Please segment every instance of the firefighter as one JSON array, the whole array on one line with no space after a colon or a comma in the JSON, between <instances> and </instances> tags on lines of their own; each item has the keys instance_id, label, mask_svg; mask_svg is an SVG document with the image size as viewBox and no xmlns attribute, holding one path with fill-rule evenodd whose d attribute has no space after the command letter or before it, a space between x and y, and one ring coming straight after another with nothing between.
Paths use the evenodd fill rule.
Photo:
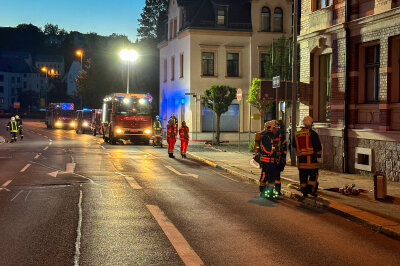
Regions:
<instances>
[{"instance_id":1,"label":"firefighter","mask_svg":"<svg viewBox=\"0 0 400 266\"><path fill-rule=\"evenodd\" d=\"M154 135L161 135L162 127L161 122L158 115L157 114L155 121L153 123L153 129Z\"/></svg>"},{"instance_id":2,"label":"firefighter","mask_svg":"<svg viewBox=\"0 0 400 266\"><path fill-rule=\"evenodd\" d=\"M11 143L14 142L18 141L17 140L18 125L16 119L15 121L15 117L11 117L11 118L7 125L7 131L10 130L11 139Z\"/></svg>"},{"instance_id":3,"label":"firefighter","mask_svg":"<svg viewBox=\"0 0 400 266\"><path fill-rule=\"evenodd\" d=\"M182 158L187 158L186 156L186 152L189 140L189 129L187 126L185 120L184 122L183 120L182 125L179 129L180 141L181 142L180 149Z\"/></svg>"},{"instance_id":4,"label":"firefighter","mask_svg":"<svg viewBox=\"0 0 400 266\"><path fill-rule=\"evenodd\" d=\"M20 139L23 140L23 136L22 119L17 115L16 114L15 119L16 120L18 127L18 131L20 135Z\"/></svg>"},{"instance_id":5,"label":"firefighter","mask_svg":"<svg viewBox=\"0 0 400 266\"><path fill-rule=\"evenodd\" d=\"M312 129L313 120L309 115L303 119L303 126L300 130L296 132L295 137L293 141L293 146L296 150L298 159L298 164L300 183L300 190L305 198L310 194L315 197L317 196L318 184L318 163L320 157L321 159L322 148L318 134Z\"/></svg>"},{"instance_id":6,"label":"firefighter","mask_svg":"<svg viewBox=\"0 0 400 266\"><path fill-rule=\"evenodd\" d=\"M176 118L174 113L172 113L169 119L172 119L176 127L177 129L178 127L178 119Z\"/></svg>"},{"instance_id":7,"label":"firefighter","mask_svg":"<svg viewBox=\"0 0 400 266\"><path fill-rule=\"evenodd\" d=\"M277 136L278 131L275 120L271 120L266 123L265 126L268 131L261 136L260 145L260 149L259 151L261 156L260 160L262 170L260 180L260 197L273 198L274 196L273 189L274 191L275 182L278 178L281 170L279 165L280 159L279 147L277 147L276 134Z\"/></svg>"},{"instance_id":8,"label":"firefighter","mask_svg":"<svg viewBox=\"0 0 400 266\"><path fill-rule=\"evenodd\" d=\"M173 154L176 138L177 133L176 126L173 119L171 119L168 121L167 130L167 135L168 149L168 153L170 158L175 158L175 156Z\"/></svg>"}]
</instances>

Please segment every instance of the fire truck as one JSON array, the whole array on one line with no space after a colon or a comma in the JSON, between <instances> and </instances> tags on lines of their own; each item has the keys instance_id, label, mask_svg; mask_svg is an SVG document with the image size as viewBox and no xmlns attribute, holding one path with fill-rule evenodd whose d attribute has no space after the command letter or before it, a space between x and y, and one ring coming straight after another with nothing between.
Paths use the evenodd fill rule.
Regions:
<instances>
[{"instance_id":1,"label":"fire truck","mask_svg":"<svg viewBox=\"0 0 400 266\"><path fill-rule=\"evenodd\" d=\"M75 127L74 115L75 115L74 107L74 103L50 103L46 110L45 125L46 123L47 128L55 128L74 129Z\"/></svg>"},{"instance_id":2,"label":"fire truck","mask_svg":"<svg viewBox=\"0 0 400 266\"><path fill-rule=\"evenodd\" d=\"M120 140L129 140L134 143L139 142L144 142L145 144L149 144L152 133L151 102L152 97L148 94L115 93L105 97L103 102L102 123L103 137L105 141L113 145Z\"/></svg>"}]
</instances>

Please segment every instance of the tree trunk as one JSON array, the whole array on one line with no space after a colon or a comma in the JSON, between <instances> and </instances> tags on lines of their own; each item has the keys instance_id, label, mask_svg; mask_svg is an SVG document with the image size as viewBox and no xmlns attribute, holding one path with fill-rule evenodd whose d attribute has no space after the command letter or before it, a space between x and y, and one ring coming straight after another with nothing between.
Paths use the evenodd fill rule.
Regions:
<instances>
[{"instance_id":1,"label":"tree trunk","mask_svg":"<svg viewBox=\"0 0 400 266\"><path fill-rule=\"evenodd\" d=\"M216 142L218 146L220 143L220 116L222 116L217 114L216 129Z\"/></svg>"},{"instance_id":2,"label":"tree trunk","mask_svg":"<svg viewBox=\"0 0 400 266\"><path fill-rule=\"evenodd\" d=\"M266 112L265 108L264 108L260 110L260 130L261 132L264 128L264 121Z\"/></svg>"}]
</instances>

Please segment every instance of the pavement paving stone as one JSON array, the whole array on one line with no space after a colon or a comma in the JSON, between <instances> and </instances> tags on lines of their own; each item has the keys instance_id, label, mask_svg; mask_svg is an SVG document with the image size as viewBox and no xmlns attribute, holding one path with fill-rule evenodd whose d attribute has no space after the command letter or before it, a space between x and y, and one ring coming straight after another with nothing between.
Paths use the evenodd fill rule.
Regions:
<instances>
[{"instance_id":1,"label":"pavement paving stone","mask_svg":"<svg viewBox=\"0 0 400 266\"><path fill-rule=\"evenodd\" d=\"M304 204L320 207L324 206L365 225L370 225L373 229L381 232L396 238L400 238L400 183L387 181L387 191L388 197L384 200L375 200L373 191L374 187L372 177L353 174L340 173L324 170L320 170L319 177L320 188L319 193L320 196L316 199L310 198L304 199L298 191L287 187L294 183L298 183L298 168L287 165L282 175L282 187L285 188L284 195L288 197L303 201ZM257 184L260 173L260 169L255 168L250 162L252 155L245 146L241 146L241 152L238 152L238 145L222 145L215 148L202 142L189 141L188 153L195 158L215 167L219 168ZM357 196L347 196L340 193L325 190L323 189L338 187L340 188L347 184L356 184L357 188L364 189L368 191ZM179 150L179 140L176 146Z\"/></svg>"}]
</instances>

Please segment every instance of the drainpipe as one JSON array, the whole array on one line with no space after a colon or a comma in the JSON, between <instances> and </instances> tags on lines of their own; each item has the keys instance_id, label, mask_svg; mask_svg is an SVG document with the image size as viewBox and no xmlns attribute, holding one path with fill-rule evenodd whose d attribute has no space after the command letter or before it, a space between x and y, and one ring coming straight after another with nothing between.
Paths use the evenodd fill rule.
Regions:
<instances>
[{"instance_id":1,"label":"drainpipe","mask_svg":"<svg viewBox=\"0 0 400 266\"><path fill-rule=\"evenodd\" d=\"M350 30L348 25L350 21L351 9L351 5L350 7L351 1L349 0L345 0L345 20L344 24L345 36L345 57L344 80L344 87L345 85L344 94L344 111L343 132L343 136L342 140L343 146L343 170L344 174L349 172L349 146L348 133L349 115L350 93L350 86L348 77L350 65Z\"/></svg>"}]
</instances>

